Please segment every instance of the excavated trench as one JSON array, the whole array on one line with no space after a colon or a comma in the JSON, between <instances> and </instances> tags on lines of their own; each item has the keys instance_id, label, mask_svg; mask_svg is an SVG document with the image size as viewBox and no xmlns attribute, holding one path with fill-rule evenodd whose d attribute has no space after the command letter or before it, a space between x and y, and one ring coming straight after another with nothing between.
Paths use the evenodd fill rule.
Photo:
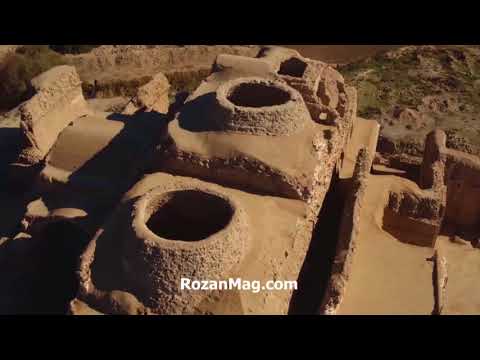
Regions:
<instances>
[{"instance_id":1,"label":"excavated trench","mask_svg":"<svg viewBox=\"0 0 480 360\"><path fill-rule=\"evenodd\" d=\"M309 248L298 279L298 288L294 293L291 300L289 310L289 314L297 315L304 314L316 314L322 302L325 295L331 274L332 266L335 256L344 204L344 194L341 190L341 184L337 174L332 179L330 186L326 195L315 226Z\"/></svg>"}]
</instances>

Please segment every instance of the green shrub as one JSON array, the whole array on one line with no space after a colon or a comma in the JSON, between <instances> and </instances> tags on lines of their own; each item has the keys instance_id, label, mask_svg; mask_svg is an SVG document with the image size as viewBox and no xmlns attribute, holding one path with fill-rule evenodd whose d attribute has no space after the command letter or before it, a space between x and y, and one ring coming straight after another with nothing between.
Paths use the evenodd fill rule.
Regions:
<instances>
[{"instance_id":1,"label":"green shrub","mask_svg":"<svg viewBox=\"0 0 480 360\"><path fill-rule=\"evenodd\" d=\"M0 67L0 109L9 109L26 100L33 95L33 90L30 83L31 79L43 72L55 66L65 64L63 56L49 49L47 45L28 45L20 48L14 53L7 55Z\"/></svg>"},{"instance_id":2,"label":"green shrub","mask_svg":"<svg viewBox=\"0 0 480 360\"><path fill-rule=\"evenodd\" d=\"M55 51L62 54L75 54L86 53L99 46L101 45L49 45L50 48Z\"/></svg>"}]
</instances>

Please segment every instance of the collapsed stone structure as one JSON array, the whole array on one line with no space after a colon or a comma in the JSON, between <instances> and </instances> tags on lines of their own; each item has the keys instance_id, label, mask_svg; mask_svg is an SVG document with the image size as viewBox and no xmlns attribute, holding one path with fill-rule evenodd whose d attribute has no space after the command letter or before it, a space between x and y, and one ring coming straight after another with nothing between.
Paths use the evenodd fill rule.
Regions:
<instances>
[{"instance_id":1,"label":"collapsed stone structure","mask_svg":"<svg viewBox=\"0 0 480 360\"><path fill-rule=\"evenodd\" d=\"M460 229L478 231L480 224L480 159L475 156L452 149L446 148L446 134L441 130L436 130L428 135L426 143L424 159L422 164L420 184L423 188L442 181L446 186L446 193L445 204L444 221L454 224Z\"/></svg>"},{"instance_id":2,"label":"collapsed stone structure","mask_svg":"<svg viewBox=\"0 0 480 360\"><path fill-rule=\"evenodd\" d=\"M114 307L107 290L121 290L134 295L142 306L134 311L160 314L185 313L287 313L293 291L251 293L243 291L203 293L179 289L180 276L217 280L238 276L246 280L297 279L307 252L319 211L336 167L341 167L341 157L345 145L349 142L356 119L356 98L354 89L345 90L343 83L332 85L329 91L340 93L341 102L322 105L320 97L310 94L323 94L318 84L322 82L321 71L315 73L315 79L298 90L289 85L295 75L301 80L303 74L279 75L281 65L293 56L301 60L300 54L284 49L274 49L275 62L267 52L257 58L223 55L218 57L212 74L190 96L182 108L168 124L165 140L155 149L148 174L126 194L102 232L97 234L82 257L79 300L100 311L110 313ZM112 244L117 241L123 242L115 265L101 249L100 244ZM308 93L308 102L321 108L327 116L313 119L305 99ZM197 213L186 205L206 210L206 214ZM195 229L181 230L185 223L195 225ZM338 108L340 112L335 121L329 118Z\"/></svg>"},{"instance_id":3,"label":"collapsed stone structure","mask_svg":"<svg viewBox=\"0 0 480 360\"><path fill-rule=\"evenodd\" d=\"M435 130L427 135L423 160L420 168L418 188L400 192L391 190L385 218L387 225L399 228L407 228L418 236L412 237L417 245L429 246L434 247L437 237L444 226L454 226L454 232L465 232L476 235L480 229L479 181L480 160L475 156L455 150L446 148L446 133L441 130Z\"/></svg>"},{"instance_id":4,"label":"collapsed stone structure","mask_svg":"<svg viewBox=\"0 0 480 360\"><path fill-rule=\"evenodd\" d=\"M327 194L339 183L339 202L345 203L339 227L337 249L324 297L319 293L318 312L335 313L346 289L358 231L359 213L378 139L379 124L356 116L356 90L347 85L336 70L324 63L304 58L296 51L278 47L265 47L254 57L219 54L208 78L191 94L176 113L170 113L168 105L168 82L162 73L140 89L121 114L94 111L85 104L75 69L65 66L55 68L33 80L37 94L20 107L24 142L22 150L12 169L12 175L22 179L28 171L32 189L19 234L6 241L13 245L19 238L46 242L49 236L69 237L64 234L51 235L58 223L70 223L81 233L82 249L76 270L78 286L69 303L69 312L75 314L283 314L291 312L294 289L278 291L196 291L180 289L180 279L217 280L232 278L263 281L299 279L314 241L328 241L332 234L321 234L319 214ZM477 227L480 213L478 185L480 161L446 148L444 134L438 131L428 136L418 187L408 191L391 189L384 216L385 226L408 227L422 235L417 245L433 246L444 221L450 221L460 226ZM458 210L466 199L471 206L466 210Z\"/></svg>"},{"instance_id":5,"label":"collapsed stone structure","mask_svg":"<svg viewBox=\"0 0 480 360\"><path fill-rule=\"evenodd\" d=\"M80 79L74 67L66 66L58 66L38 76L32 80L32 85L36 93L31 99L23 104L20 108L23 149L15 166L20 167L30 167L39 163L47 154L59 135L72 121L88 112L86 104L82 94Z\"/></svg>"},{"instance_id":6,"label":"collapsed stone structure","mask_svg":"<svg viewBox=\"0 0 480 360\"><path fill-rule=\"evenodd\" d=\"M159 113L165 114L168 112L169 104L168 99L169 83L164 74L160 73L155 75L152 80L138 89L136 94L127 104L123 112L125 114L133 114L141 109L145 111L155 111Z\"/></svg>"}]
</instances>

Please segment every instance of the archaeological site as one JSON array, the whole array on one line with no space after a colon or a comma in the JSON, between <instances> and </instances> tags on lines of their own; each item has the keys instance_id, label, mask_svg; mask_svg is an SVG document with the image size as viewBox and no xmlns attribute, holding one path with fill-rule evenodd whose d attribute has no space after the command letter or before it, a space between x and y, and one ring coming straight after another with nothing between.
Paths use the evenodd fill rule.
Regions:
<instances>
[{"instance_id":1,"label":"archaeological site","mask_svg":"<svg viewBox=\"0 0 480 360\"><path fill-rule=\"evenodd\" d=\"M28 94L19 104L0 115L1 168L0 285L0 314L137 315L437 315L480 314L480 156L452 146L450 132L432 122L429 127L408 128L423 133L417 158L401 152L387 136L392 129L359 108L362 94L341 72L347 66L302 56L301 51L289 46L207 46L203 48L147 46L101 46L86 53L63 56L67 61L33 77ZM250 289L180 287L184 279L218 285L238 279L243 283L295 283L295 287ZM196 80L178 91L185 72ZM414 110L404 110L404 118ZM174 68L177 60L183 69Z\"/></svg>"}]
</instances>

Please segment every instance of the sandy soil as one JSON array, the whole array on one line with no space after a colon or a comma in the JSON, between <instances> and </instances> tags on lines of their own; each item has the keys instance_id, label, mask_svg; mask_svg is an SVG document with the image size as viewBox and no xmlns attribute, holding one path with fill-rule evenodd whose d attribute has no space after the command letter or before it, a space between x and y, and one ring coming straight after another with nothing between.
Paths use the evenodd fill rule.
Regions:
<instances>
[{"instance_id":1,"label":"sandy soil","mask_svg":"<svg viewBox=\"0 0 480 360\"><path fill-rule=\"evenodd\" d=\"M448 315L471 314L480 315L480 288L479 284L480 274L480 250L474 248L469 244L463 245L454 243L446 236L440 236L437 241L437 245L441 250L447 261L447 268L448 280L446 288L446 303L443 313Z\"/></svg>"},{"instance_id":2,"label":"sandy soil","mask_svg":"<svg viewBox=\"0 0 480 360\"><path fill-rule=\"evenodd\" d=\"M431 314L434 307L433 262L426 260L433 255L434 249L402 243L382 229L382 216L388 188L403 189L413 189L417 187L414 183L406 179L391 175L379 176L370 175L363 211L361 215L360 234L358 245L354 258L351 275L344 301L340 307L338 314ZM438 238L436 246L447 261L447 281L445 304L442 314L480 314L480 288L477 283L480 276L480 250L472 247L469 242L461 243L452 242L450 238L442 235Z\"/></svg>"},{"instance_id":3,"label":"sandy soil","mask_svg":"<svg viewBox=\"0 0 480 360\"><path fill-rule=\"evenodd\" d=\"M376 176L370 175L364 206L364 210L361 216L360 232L358 242L358 247L354 256L351 275L344 301L340 307L338 314L431 314L434 307L434 297L432 277L433 264L425 259L433 256L433 249L416 246L402 243L386 232L382 230L382 216L388 187L394 182L398 186L407 185L408 180L393 176Z\"/></svg>"},{"instance_id":4,"label":"sandy soil","mask_svg":"<svg viewBox=\"0 0 480 360\"><path fill-rule=\"evenodd\" d=\"M67 61L76 67L81 79L89 82L94 80L103 81L117 79L124 80L138 78L144 76L151 76L159 72L164 72L176 69L191 69L204 67L209 68L213 63L217 55L223 53L254 56L258 53L260 47L254 46L220 45L213 46L205 45L190 45L186 46L170 45L154 45L150 46L140 45L117 45L113 46L105 45L94 49L89 53L66 56Z\"/></svg>"}]
</instances>

